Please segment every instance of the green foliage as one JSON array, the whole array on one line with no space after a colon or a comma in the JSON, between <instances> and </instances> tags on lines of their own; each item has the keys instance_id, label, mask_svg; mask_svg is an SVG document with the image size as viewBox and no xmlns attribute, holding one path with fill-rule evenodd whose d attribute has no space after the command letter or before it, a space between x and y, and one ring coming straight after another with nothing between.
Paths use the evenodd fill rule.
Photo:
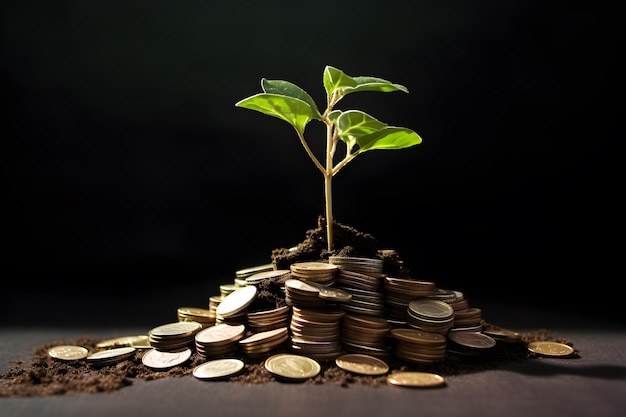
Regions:
<instances>
[{"instance_id":1,"label":"green foliage","mask_svg":"<svg viewBox=\"0 0 626 417\"><path fill-rule=\"evenodd\" d=\"M311 159L324 176L326 191L326 210L328 249L332 252L332 209L331 180L344 166L358 155L364 152L377 149L396 150L410 147L422 143L421 137L411 129L387 125L367 113L357 110L342 111L334 108L341 99L349 94L357 92L393 92L397 91L408 93L408 89L402 85L393 83L377 77L363 76L352 77L337 68L326 66L323 75L323 85L326 91L326 110L322 113L310 95L300 87L288 81L261 79L261 85L263 92L238 101L235 106L260 112L286 121L295 129L301 142ZM325 166L320 162L310 149L304 135L306 127L313 120L324 123L327 128ZM333 162L339 139L345 144L346 150L344 157L337 164Z\"/></svg>"}]
</instances>

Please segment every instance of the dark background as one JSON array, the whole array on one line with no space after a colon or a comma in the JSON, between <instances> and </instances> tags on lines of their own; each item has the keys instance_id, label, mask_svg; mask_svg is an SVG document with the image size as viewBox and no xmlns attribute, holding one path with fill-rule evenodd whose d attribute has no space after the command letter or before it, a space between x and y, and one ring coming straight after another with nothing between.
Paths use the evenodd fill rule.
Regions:
<instances>
[{"instance_id":1,"label":"dark background","mask_svg":"<svg viewBox=\"0 0 626 417\"><path fill-rule=\"evenodd\" d=\"M323 68L330 64L353 76L370 75L405 85L410 93L357 93L341 101L340 109L358 108L390 124L411 128L423 136L423 144L400 151L372 151L358 157L334 178L334 219L377 237L380 247L397 249L414 277L437 282L437 286L464 291L468 298L563 309L610 320L619 317L622 234L618 232L622 188L618 173L618 145L623 139L623 22L613 3L541 1L392 1L296 2L134 1L3 1L0 48L3 146L2 321L7 323L105 321L114 313L124 312L129 320L152 317L158 325L181 304L204 307L221 284L233 282L236 270L270 262L271 249L298 244L323 212L323 177L308 158L289 124L234 105L238 100L260 92L260 78L288 80L307 90L324 109ZM322 131L312 122L306 130L312 146L325 140Z\"/></svg>"}]
</instances>

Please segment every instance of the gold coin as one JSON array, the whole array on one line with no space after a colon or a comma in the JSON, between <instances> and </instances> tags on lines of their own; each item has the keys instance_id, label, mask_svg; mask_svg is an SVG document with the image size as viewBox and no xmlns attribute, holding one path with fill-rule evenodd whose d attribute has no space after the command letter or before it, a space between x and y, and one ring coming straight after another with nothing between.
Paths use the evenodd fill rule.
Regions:
<instances>
[{"instance_id":1,"label":"gold coin","mask_svg":"<svg viewBox=\"0 0 626 417\"><path fill-rule=\"evenodd\" d=\"M87 356L86 359L87 361L97 365L107 365L112 364L126 360L132 358L136 349L133 347L119 347L94 353Z\"/></svg>"},{"instance_id":2,"label":"gold coin","mask_svg":"<svg viewBox=\"0 0 626 417\"><path fill-rule=\"evenodd\" d=\"M149 335L138 335L136 336L124 336L105 340L96 344L96 347L101 348L124 347L147 348L151 347L149 343Z\"/></svg>"},{"instance_id":3,"label":"gold coin","mask_svg":"<svg viewBox=\"0 0 626 417\"><path fill-rule=\"evenodd\" d=\"M241 287L230 293L221 301L216 310L217 315L226 318L233 316L245 310L256 299L257 293L257 288L253 285L249 286Z\"/></svg>"},{"instance_id":4,"label":"gold coin","mask_svg":"<svg viewBox=\"0 0 626 417\"><path fill-rule=\"evenodd\" d=\"M88 350L84 347L73 345L62 345L53 347L48 350L48 355L53 358L60 360L69 361L78 360L86 358L88 354Z\"/></svg>"},{"instance_id":5,"label":"gold coin","mask_svg":"<svg viewBox=\"0 0 626 417\"><path fill-rule=\"evenodd\" d=\"M389 369L388 365L382 360L373 356L364 354L344 354L335 360L336 365L345 370L356 373L367 375L381 375L387 373Z\"/></svg>"},{"instance_id":6,"label":"gold coin","mask_svg":"<svg viewBox=\"0 0 626 417\"><path fill-rule=\"evenodd\" d=\"M560 357L568 356L574 353L573 347L563 343L547 341L538 341L534 342L530 342L528 345L528 349L532 352L543 356Z\"/></svg>"},{"instance_id":7,"label":"gold coin","mask_svg":"<svg viewBox=\"0 0 626 417\"><path fill-rule=\"evenodd\" d=\"M264 366L269 372L278 377L290 380L302 380L317 376L321 370L320 364L315 360L305 356L294 354L278 354L270 357L265 361Z\"/></svg>"},{"instance_id":8,"label":"gold coin","mask_svg":"<svg viewBox=\"0 0 626 417\"><path fill-rule=\"evenodd\" d=\"M423 372L403 371L401 372L394 372L387 377L388 384L399 386L414 387L433 387L440 386L445 384L445 379L440 375L433 373Z\"/></svg>"},{"instance_id":9,"label":"gold coin","mask_svg":"<svg viewBox=\"0 0 626 417\"><path fill-rule=\"evenodd\" d=\"M193 376L199 379L207 380L218 379L233 375L241 371L245 366L244 362L239 359L233 358L226 358L222 359L215 359L197 366L193 370Z\"/></svg>"}]
</instances>

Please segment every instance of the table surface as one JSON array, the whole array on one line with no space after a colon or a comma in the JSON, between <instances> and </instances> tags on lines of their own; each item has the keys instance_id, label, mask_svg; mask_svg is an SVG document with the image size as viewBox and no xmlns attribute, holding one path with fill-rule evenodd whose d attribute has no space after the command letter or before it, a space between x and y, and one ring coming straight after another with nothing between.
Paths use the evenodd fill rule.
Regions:
<instances>
[{"instance_id":1,"label":"table surface","mask_svg":"<svg viewBox=\"0 0 626 417\"><path fill-rule=\"evenodd\" d=\"M279 382L243 385L220 381L204 381L191 377L135 380L132 385L110 393L66 395L62 396L0 398L0 413L3 417L16 416L88 416L92 417L103 416L249 416L383 416L419 415L430 416L550 416L623 416L626 411L626 333L621 323L601 321L587 317L519 306L500 305L482 308L492 319L487 321L518 331L548 329L554 335L571 341L579 354L577 358L554 358L544 357L504 364L500 368L447 377L445 387L433 389L408 388L384 385L376 387L354 384L343 387L332 384L310 384ZM35 347L56 340L71 340L79 336L112 337L145 333L147 329L134 326L89 327L19 326L1 325L0 330L0 372L4 372L18 360L28 361Z\"/></svg>"}]
</instances>

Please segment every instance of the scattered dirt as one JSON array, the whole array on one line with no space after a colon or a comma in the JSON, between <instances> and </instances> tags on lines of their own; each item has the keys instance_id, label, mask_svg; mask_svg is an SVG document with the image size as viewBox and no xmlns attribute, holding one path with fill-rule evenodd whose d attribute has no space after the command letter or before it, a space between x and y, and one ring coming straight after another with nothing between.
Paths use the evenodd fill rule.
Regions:
<instances>
[{"instance_id":1,"label":"scattered dirt","mask_svg":"<svg viewBox=\"0 0 626 417\"><path fill-rule=\"evenodd\" d=\"M186 363L165 370L153 370L142 364L142 357L148 350L139 348L133 358L113 365L99 367L82 360L69 362L54 360L48 354L48 348L60 345L80 345L92 351L98 350L95 345L103 340L85 336L72 340L52 341L37 347L29 363L16 363L7 371L0 375L0 397L22 396L27 397L84 393L110 392L131 385L135 379L152 380L164 378L192 377L193 368L208 360L195 351ZM334 222L334 235L336 252L329 253L326 248L324 219L319 217L318 228L307 231L305 240L295 248L276 248L270 256L275 269L289 269L289 265L295 262L323 260L332 255L371 257L381 257L384 261L384 272L391 276L408 277L409 272L395 251L379 251L372 236ZM449 358L436 363L422 364L406 362L392 356L387 361L391 370L434 372L446 377L496 368L506 362L527 360L534 355L527 350L527 345L530 341L551 340L570 344L567 340L557 339L547 330L542 329L528 333L522 333L520 340L513 343L498 343L484 357L459 359ZM340 387L346 387L353 383L375 387L386 384L386 375L372 376L353 374L338 367L332 360L320 361L323 370L316 377L305 380L304 384L334 384ZM243 372L225 379L235 384L257 384L275 381L275 377L266 370L263 364L266 357L242 357L246 364ZM266 282L260 284L257 298L251 307L256 310L278 307L286 304L281 294L280 283ZM289 351L284 344L267 355ZM483 329L498 328L495 324L483 322Z\"/></svg>"}]
</instances>

